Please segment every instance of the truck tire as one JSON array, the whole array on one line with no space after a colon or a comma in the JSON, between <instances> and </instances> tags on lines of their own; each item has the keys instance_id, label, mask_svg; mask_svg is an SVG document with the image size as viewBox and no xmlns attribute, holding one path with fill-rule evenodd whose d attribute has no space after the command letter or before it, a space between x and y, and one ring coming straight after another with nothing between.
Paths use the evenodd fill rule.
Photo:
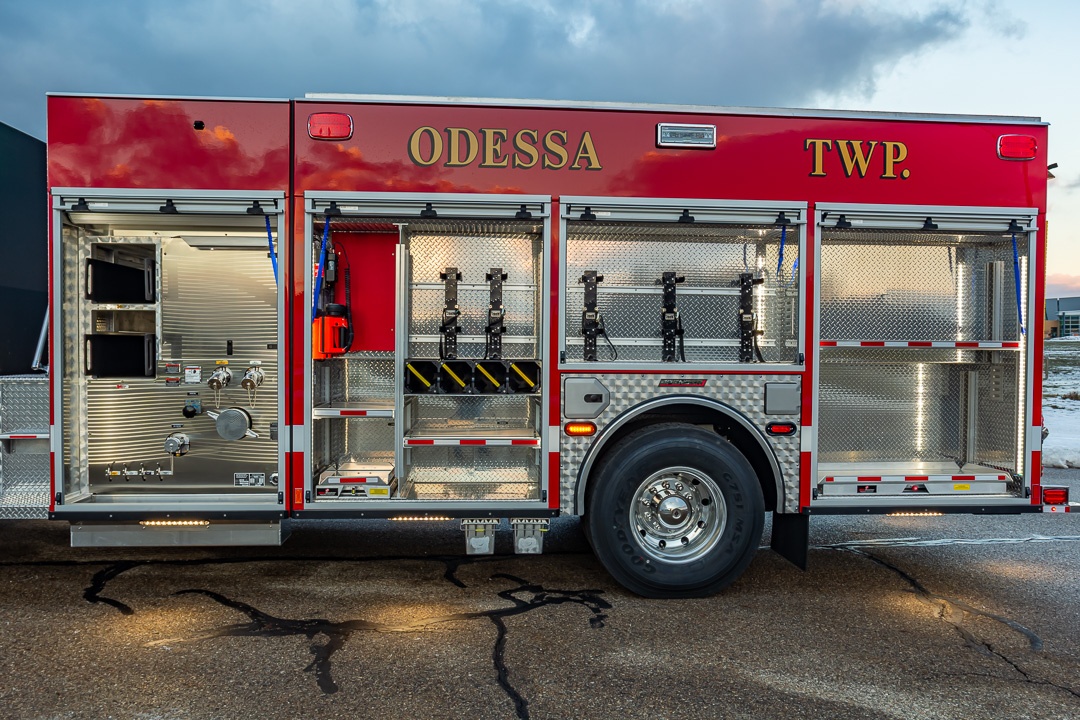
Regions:
<instances>
[{"instance_id":1,"label":"truck tire","mask_svg":"<svg viewBox=\"0 0 1080 720\"><path fill-rule=\"evenodd\" d=\"M704 597L727 587L744 572L758 549L764 522L764 501L758 478L748 461L733 445L708 430L682 423L662 423L637 430L619 441L602 459L587 488L587 523L594 550L601 563L620 584L638 595L654 598Z\"/></svg>"}]
</instances>

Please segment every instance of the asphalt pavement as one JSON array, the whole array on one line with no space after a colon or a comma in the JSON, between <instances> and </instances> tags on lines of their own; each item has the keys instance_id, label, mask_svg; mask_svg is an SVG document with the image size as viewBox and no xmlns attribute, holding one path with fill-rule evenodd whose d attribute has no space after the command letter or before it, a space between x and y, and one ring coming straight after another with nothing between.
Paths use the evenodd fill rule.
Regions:
<instances>
[{"instance_id":1,"label":"asphalt pavement","mask_svg":"<svg viewBox=\"0 0 1080 720\"><path fill-rule=\"evenodd\" d=\"M1080 512L1064 516L816 517L811 524L810 570L804 573L764 548L738 583L714 598L660 602L632 596L615 584L594 559L574 518L554 522L542 556L512 556L510 528L499 529L495 557L465 557L462 533L451 523L402 525L388 522L294 522L292 537L282 548L72 549L63 523L0 521L0 718L381 718L872 718L1080 718ZM1080 471L1048 471L1049 481L1069 483L1080 500Z\"/></svg>"}]
</instances>

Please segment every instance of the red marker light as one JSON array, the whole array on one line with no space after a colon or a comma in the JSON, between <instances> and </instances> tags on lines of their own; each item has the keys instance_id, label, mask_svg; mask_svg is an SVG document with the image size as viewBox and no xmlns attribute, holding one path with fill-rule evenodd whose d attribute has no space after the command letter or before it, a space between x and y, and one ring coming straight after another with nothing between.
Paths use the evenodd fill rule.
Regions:
<instances>
[{"instance_id":1,"label":"red marker light","mask_svg":"<svg viewBox=\"0 0 1080 720\"><path fill-rule=\"evenodd\" d=\"M1043 504L1048 505L1067 505L1069 501L1069 488L1065 486L1043 486Z\"/></svg>"},{"instance_id":2,"label":"red marker light","mask_svg":"<svg viewBox=\"0 0 1080 720\"><path fill-rule=\"evenodd\" d=\"M1000 136L998 140L997 150L999 158L1014 160L1031 160L1035 158L1038 149L1036 140L1033 136L1009 134Z\"/></svg>"},{"instance_id":3,"label":"red marker light","mask_svg":"<svg viewBox=\"0 0 1080 720\"><path fill-rule=\"evenodd\" d=\"M351 138L353 131L353 122L350 115L343 113L322 112L309 115L308 122L308 134L312 139L323 140L343 140Z\"/></svg>"},{"instance_id":4,"label":"red marker light","mask_svg":"<svg viewBox=\"0 0 1080 720\"><path fill-rule=\"evenodd\" d=\"M796 424L789 422L773 422L766 425L766 432L771 435L788 436L795 434L797 430Z\"/></svg>"}]
</instances>

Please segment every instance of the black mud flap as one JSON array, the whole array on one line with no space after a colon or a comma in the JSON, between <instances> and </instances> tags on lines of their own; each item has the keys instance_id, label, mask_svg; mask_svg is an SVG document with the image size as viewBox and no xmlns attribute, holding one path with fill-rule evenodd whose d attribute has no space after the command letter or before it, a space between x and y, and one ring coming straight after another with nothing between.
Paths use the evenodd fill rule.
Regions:
<instances>
[{"instance_id":1,"label":"black mud flap","mask_svg":"<svg viewBox=\"0 0 1080 720\"><path fill-rule=\"evenodd\" d=\"M809 540L809 514L781 514L773 512L771 548L780 555L804 571L807 569Z\"/></svg>"}]
</instances>

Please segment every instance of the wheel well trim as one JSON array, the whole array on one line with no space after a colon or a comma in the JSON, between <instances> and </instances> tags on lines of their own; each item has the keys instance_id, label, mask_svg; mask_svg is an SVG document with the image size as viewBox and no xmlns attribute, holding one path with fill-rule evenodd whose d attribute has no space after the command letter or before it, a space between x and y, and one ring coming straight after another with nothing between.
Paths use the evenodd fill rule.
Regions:
<instances>
[{"instance_id":1,"label":"wheel well trim","mask_svg":"<svg viewBox=\"0 0 1080 720\"><path fill-rule=\"evenodd\" d=\"M585 495L588 479L594 464L617 430L632 420L648 412L670 405L698 405L724 414L746 429L757 442L765 454L774 476L776 487L776 508L783 508L786 497L782 469L771 446L760 428L743 413L727 404L708 398L690 395L672 395L646 401L627 409L613 419L604 427L590 446L578 470L575 491L575 513L583 516L586 510Z\"/></svg>"}]
</instances>

